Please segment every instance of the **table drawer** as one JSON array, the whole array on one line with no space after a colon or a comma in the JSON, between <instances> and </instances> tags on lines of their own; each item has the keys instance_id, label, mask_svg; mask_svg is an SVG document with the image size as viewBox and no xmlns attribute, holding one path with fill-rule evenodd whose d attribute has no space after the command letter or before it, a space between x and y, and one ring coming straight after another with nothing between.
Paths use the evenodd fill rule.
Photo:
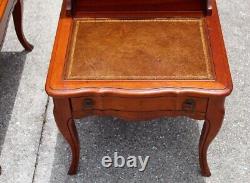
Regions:
<instances>
[{"instance_id":1,"label":"table drawer","mask_svg":"<svg viewBox=\"0 0 250 183\"><path fill-rule=\"evenodd\" d=\"M73 111L92 110L106 110L129 111L182 111L186 111L205 112L207 107L207 98L187 97L147 97L149 98L143 97L134 98L118 97L83 97L79 98L73 98L71 99Z\"/></svg>"}]
</instances>

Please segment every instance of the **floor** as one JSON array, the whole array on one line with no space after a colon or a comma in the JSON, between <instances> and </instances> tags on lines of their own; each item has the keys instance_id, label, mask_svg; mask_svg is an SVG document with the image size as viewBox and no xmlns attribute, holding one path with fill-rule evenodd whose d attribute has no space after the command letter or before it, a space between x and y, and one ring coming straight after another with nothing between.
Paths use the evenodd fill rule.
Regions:
<instances>
[{"instance_id":1,"label":"floor","mask_svg":"<svg viewBox=\"0 0 250 183\"><path fill-rule=\"evenodd\" d=\"M250 12L250 2L243 0L218 0L222 26L234 84L234 92L227 100L225 121L219 134L209 149L208 159L212 173L211 178L204 178L199 174L197 145L203 121L196 121L186 118L162 118L148 122L134 123L125 123L120 119L108 117L90 117L76 122L80 132L81 154L79 173L75 176L68 176L66 173L69 165L70 157L69 147L56 127L52 113L53 105L44 90L44 86L62 0L35 0L25 0L24 24L26 37L34 44L35 48L31 53L25 53L17 40L13 27L13 22L11 21L3 48L0 54L0 161L2 168L1 183L35 183L90 182L108 182L112 183L121 182L165 182L194 182L201 183L236 182L247 183L250 179L250 122L249 118L250 100ZM150 156L149 164L143 173L134 168L104 168L101 164L101 157L108 155L112 157L114 152L125 157L130 155L139 156Z\"/></svg>"}]
</instances>

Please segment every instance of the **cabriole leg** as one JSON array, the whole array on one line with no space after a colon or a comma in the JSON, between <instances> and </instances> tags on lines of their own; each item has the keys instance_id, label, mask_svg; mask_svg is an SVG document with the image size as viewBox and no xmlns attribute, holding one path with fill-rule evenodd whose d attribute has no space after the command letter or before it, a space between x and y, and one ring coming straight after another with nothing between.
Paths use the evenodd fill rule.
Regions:
<instances>
[{"instance_id":1,"label":"cabriole leg","mask_svg":"<svg viewBox=\"0 0 250 183\"><path fill-rule=\"evenodd\" d=\"M79 142L78 135L75 125L72 115L71 111L70 100L68 99L54 99L54 114L55 120L60 131L69 144L71 148L72 156L72 160L70 168L68 174L72 175L76 174L79 162L80 148Z\"/></svg>"},{"instance_id":2,"label":"cabriole leg","mask_svg":"<svg viewBox=\"0 0 250 183\"><path fill-rule=\"evenodd\" d=\"M224 115L224 98L213 98L209 100L208 108L205 121L203 127L200 139L199 148L199 157L201 172L202 175L207 177L211 176L211 173L208 165L207 158L207 151L210 144L214 138L215 138L219 131L221 127L223 121Z\"/></svg>"},{"instance_id":3,"label":"cabriole leg","mask_svg":"<svg viewBox=\"0 0 250 183\"><path fill-rule=\"evenodd\" d=\"M33 47L34 46L30 44L26 39L23 32L23 27L22 23L23 19L23 0L17 0L17 2L14 8L13 12L13 16L14 24L17 36L20 42L27 52L28 51L32 51Z\"/></svg>"}]
</instances>

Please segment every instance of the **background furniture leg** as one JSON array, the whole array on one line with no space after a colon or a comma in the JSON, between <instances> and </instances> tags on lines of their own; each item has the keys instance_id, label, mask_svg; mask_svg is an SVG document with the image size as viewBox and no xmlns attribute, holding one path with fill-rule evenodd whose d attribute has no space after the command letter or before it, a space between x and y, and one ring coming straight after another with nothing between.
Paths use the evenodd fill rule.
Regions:
<instances>
[{"instance_id":1,"label":"background furniture leg","mask_svg":"<svg viewBox=\"0 0 250 183\"><path fill-rule=\"evenodd\" d=\"M32 51L33 49L33 45L30 44L26 39L23 32L23 27L22 23L23 17L23 0L18 0L14 8L13 12L13 16L14 24L17 36L20 42L27 52L28 51Z\"/></svg>"},{"instance_id":2,"label":"background furniture leg","mask_svg":"<svg viewBox=\"0 0 250 183\"><path fill-rule=\"evenodd\" d=\"M78 135L73 118L72 117L71 111L70 100L68 99L54 99L54 112L55 120L60 131L69 144L71 148L72 155L72 159L70 168L68 174L72 175L75 174L76 174L79 162L80 147L79 142Z\"/></svg>"},{"instance_id":3,"label":"background furniture leg","mask_svg":"<svg viewBox=\"0 0 250 183\"><path fill-rule=\"evenodd\" d=\"M207 151L210 144L214 138L215 138L219 131L221 127L223 121L224 115L224 98L220 99L216 98L218 99L209 99L208 110L206 115L206 119L204 123L200 139L199 148L199 157L201 172L202 175L207 177L211 176L211 173L208 165L207 158Z\"/></svg>"}]
</instances>

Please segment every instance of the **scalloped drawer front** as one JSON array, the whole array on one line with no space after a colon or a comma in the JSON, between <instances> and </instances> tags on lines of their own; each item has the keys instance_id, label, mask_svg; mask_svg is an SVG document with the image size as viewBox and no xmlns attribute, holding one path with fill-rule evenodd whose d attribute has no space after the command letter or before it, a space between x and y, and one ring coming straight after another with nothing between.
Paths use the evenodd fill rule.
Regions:
<instances>
[{"instance_id":1,"label":"scalloped drawer front","mask_svg":"<svg viewBox=\"0 0 250 183\"><path fill-rule=\"evenodd\" d=\"M74 98L71 100L72 102L73 111L94 110L106 110L129 111L189 111L202 112L206 112L207 104L207 98L187 97L160 97L140 98L112 97L82 97L80 98Z\"/></svg>"}]
</instances>

